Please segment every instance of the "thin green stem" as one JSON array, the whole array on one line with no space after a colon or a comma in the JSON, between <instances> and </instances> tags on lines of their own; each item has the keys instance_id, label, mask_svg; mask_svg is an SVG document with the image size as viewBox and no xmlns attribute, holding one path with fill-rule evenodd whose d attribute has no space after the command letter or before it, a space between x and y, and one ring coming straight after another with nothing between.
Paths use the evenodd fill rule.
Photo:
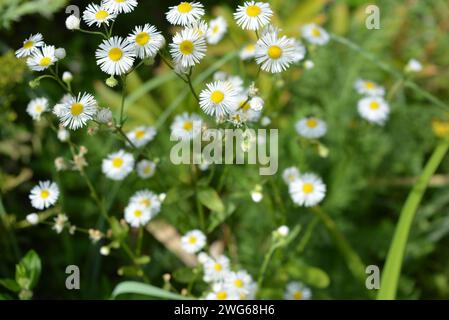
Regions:
<instances>
[{"instance_id":1,"label":"thin green stem","mask_svg":"<svg viewBox=\"0 0 449 320\"><path fill-rule=\"evenodd\" d=\"M449 135L438 144L430 158L426 164L424 170L408 196L401 211L399 219L388 253L381 279L381 287L377 297L380 300L391 300L396 298L397 289L409 234L419 205L422 199L431 178L434 174L448 152L449 148Z\"/></svg>"},{"instance_id":2,"label":"thin green stem","mask_svg":"<svg viewBox=\"0 0 449 320\"><path fill-rule=\"evenodd\" d=\"M103 37L104 39L108 39L109 38L108 35L105 34L101 32L97 31L91 31L83 29L79 28L81 29L77 29L81 32L87 34L95 35L99 35Z\"/></svg>"},{"instance_id":3,"label":"thin green stem","mask_svg":"<svg viewBox=\"0 0 449 320\"><path fill-rule=\"evenodd\" d=\"M313 234L315 228L320 220L319 217L315 216L311 222L308 225L297 247L298 254L302 254L310 241L311 238Z\"/></svg>"},{"instance_id":4,"label":"thin green stem","mask_svg":"<svg viewBox=\"0 0 449 320\"><path fill-rule=\"evenodd\" d=\"M144 228L143 227L139 227L138 232L136 246L136 255L138 258L141 254L143 239L144 232Z\"/></svg>"},{"instance_id":5,"label":"thin green stem","mask_svg":"<svg viewBox=\"0 0 449 320\"><path fill-rule=\"evenodd\" d=\"M124 112L126 97L126 87L127 77L126 75L122 77L122 94L120 111L119 126L122 127L124 122Z\"/></svg>"},{"instance_id":6,"label":"thin green stem","mask_svg":"<svg viewBox=\"0 0 449 320\"><path fill-rule=\"evenodd\" d=\"M262 287L266 272L273 255L277 248L277 246L273 244L265 256L259 272L259 274L257 282L258 286L257 285L259 291Z\"/></svg>"}]
</instances>

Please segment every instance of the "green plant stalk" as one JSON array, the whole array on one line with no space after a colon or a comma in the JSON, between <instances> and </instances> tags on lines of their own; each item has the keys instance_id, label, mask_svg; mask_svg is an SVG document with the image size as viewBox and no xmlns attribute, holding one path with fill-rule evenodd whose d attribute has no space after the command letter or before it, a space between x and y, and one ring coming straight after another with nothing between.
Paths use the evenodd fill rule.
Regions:
<instances>
[{"instance_id":1,"label":"green plant stalk","mask_svg":"<svg viewBox=\"0 0 449 320\"><path fill-rule=\"evenodd\" d=\"M426 165L420 177L409 194L400 214L399 221L396 227L392 242L389 249L386 261L381 278L381 287L378 294L377 299L382 300L392 300L396 298L397 289L407 242L410 231L416 212L426 190L430 180L446 155L449 149L449 135L438 144Z\"/></svg>"},{"instance_id":2,"label":"green plant stalk","mask_svg":"<svg viewBox=\"0 0 449 320\"><path fill-rule=\"evenodd\" d=\"M344 235L340 231L333 220L328 214L323 211L321 207L316 206L311 208L312 212L319 218L326 228L332 237L336 246L344 258L347 265L349 269L355 277L359 280L364 284L366 279L365 268L364 264L359 256L351 246Z\"/></svg>"}]
</instances>

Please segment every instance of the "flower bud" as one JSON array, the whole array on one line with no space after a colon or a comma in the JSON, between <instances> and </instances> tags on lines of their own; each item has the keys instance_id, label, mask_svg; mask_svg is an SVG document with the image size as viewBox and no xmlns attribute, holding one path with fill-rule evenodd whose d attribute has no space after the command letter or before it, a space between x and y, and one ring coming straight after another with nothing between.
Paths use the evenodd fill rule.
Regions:
<instances>
[{"instance_id":1,"label":"flower bud","mask_svg":"<svg viewBox=\"0 0 449 320\"><path fill-rule=\"evenodd\" d=\"M66 19L65 24L67 29L70 30L76 30L80 29L80 19L74 15L71 15Z\"/></svg>"},{"instance_id":2,"label":"flower bud","mask_svg":"<svg viewBox=\"0 0 449 320\"><path fill-rule=\"evenodd\" d=\"M65 58L66 56L66 50L63 48L57 48L55 51L55 57L59 60L61 60Z\"/></svg>"},{"instance_id":3,"label":"flower bud","mask_svg":"<svg viewBox=\"0 0 449 320\"><path fill-rule=\"evenodd\" d=\"M64 71L62 78L65 83L69 83L73 80L73 76L71 72L66 71L65 73Z\"/></svg>"}]
</instances>

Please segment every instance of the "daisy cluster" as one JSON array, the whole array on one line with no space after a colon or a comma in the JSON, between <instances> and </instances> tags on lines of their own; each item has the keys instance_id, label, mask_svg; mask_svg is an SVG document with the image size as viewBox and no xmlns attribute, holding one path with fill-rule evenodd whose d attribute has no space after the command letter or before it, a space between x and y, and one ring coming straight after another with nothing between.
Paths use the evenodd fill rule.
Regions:
<instances>
[{"instance_id":1,"label":"daisy cluster","mask_svg":"<svg viewBox=\"0 0 449 320\"><path fill-rule=\"evenodd\" d=\"M208 300L250 300L255 298L256 284L251 276L247 271L243 270L232 271L229 258L223 255L213 256L207 254L203 250L207 243L207 239L203 232L199 230L191 230L181 237L181 242L182 248L187 252L191 254L196 254L203 271L203 279L210 287L210 292L206 294L204 298Z\"/></svg>"},{"instance_id":2,"label":"daisy cluster","mask_svg":"<svg viewBox=\"0 0 449 320\"><path fill-rule=\"evenodd\" d=\"M388 119L390 110L388 102L384 99L385 92L385 88L372 81L368 80L358 79L354 85L355 90L361 95L364 96L358 102L357 106L358 112L362 118L373 124L383 126Z\"/></svg>"}]
</instances>

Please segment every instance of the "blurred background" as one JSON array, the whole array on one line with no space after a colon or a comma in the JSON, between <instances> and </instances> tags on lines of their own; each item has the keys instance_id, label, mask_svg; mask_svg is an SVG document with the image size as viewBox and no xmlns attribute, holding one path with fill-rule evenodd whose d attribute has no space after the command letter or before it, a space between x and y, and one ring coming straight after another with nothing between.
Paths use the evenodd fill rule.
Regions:
<instances>
[{"instance_id":1,"label":"blurred background","mask_svg":"<svg viewBox=\"0 0 449 320\"><path fill-rule=\"evenodd\" d=\"M357 78L371 79L390 89L396 80L339 43L332 43L311 53L316 67L308 72L297 68L279 76L262 75L259 86L270 98L264 112L272 118L272 128L280 128L280 172L267 182L258 176L256 168L238 167L228 171L222 197L236 206L223 226L212 229L210 239L227 237L232 229L232 243L238 253L232 260L256 275L267 248L270 232L282 223L307 225L312 219L307 210L294 208L280 177L281 170L292 165L318 173L322 176L329 190L324 206L367 265L383 265L401 206L439 137L448 132L448 112L434 106L410 91L400 88L391 101L392 115L387 125L381 128L369 126L358 118L356 108L358 97L352 86ZM27 84L36 76L28 71L24 62L15 58L14 52L30 34L41 32L46 42L66 49L67 55L61 67L74 73L74 90L94 93L102 105L117 111L119 104L119 91L105 87L105 76L95 64L94 53L101 40L97 37L68 31L64 27L66 0L2 0L0 6L0 278L13 276L15 265L28 249L36 249L43 262L43 273L34 294L36 299L107 298L116 284L122 280L116 273L124 258L117 254L103 258L87 237L65 233L58 235L45 226L16 230L11 226L32 211L28 198L29 189L40 180L52 179L65 186L60 203L76 226L103 228L104 224L76 172L56 172L53 159L70 154L44 122L34 122L25 112L28 102L35 97L46 96L54 105L63 95L55 84L43 81L37 89L31 89ZM413 57L422 62L424 69L414 80L421 86L444 101L449 99L449 0L422 1L416 0L388 1L275 0L270 2L276 15L273 22L290 35L299 36L299 26L309 22L317 22L333 33L349 38L384 62L399 70ZM130 78L129 94L135 93L128 109L128 129L140 123L155 124L162 115L169 117L160 125L158 138L152 143L151 157L162 159L156 175L149 183L133 177L123 185L110 183L102 175L99 166L104 155L120 147L121 143L100 132L91 138L85 131L73 133L74 141L89 148L87 171L103 194L114 194L110 212L120 218L130 195L143 187L170 194L160 218L175 226L181 233L196 227L196 217L190 214L192 204L182 196L189 188L188 169L171 165L167 159L171 144L168 140L170 119L182 111L199 111L193 99L188 97L177 107L172 103L184 87L174 76L153 90L138 90L154 78L168 75L169 71L157 61L154 66L142 68ZM445 175L449 167L446 160L426 194L412 231L399 289L399 298L416 299L449 299L449 176ZM365 288L352 277L324 228L319 226L315 230L306 250L296 255L278 252L269 270L265 296L282 298L285 282L294 278L311 285L315 299L368 298ZM194 73L203 74L215 61L225 61L220 70L239 75L243 65L237 59L229 60L226 55L255 40L254 36L240 31L232 19L232 13L240 1L203 1L210 18L222 14L229 23L229 34L219 45L209 48L207 57ZM164 31L167 40L172 31L165 18L166 9L178 1L141 1L134 13L120 16L113 33L124 37L137 25L150 23ZM329 133L322 143L329 149L328 157L318 157L314 148L307 148L295 141L294 120L311 113L328 121ZM182 263L159 242L148 236L144 247L153 260L146 270L155 285L161 285L163 273L182 269ZM65 290L65 267L70 264L80 265L82 275L81 292ZM366 30L366 4L376 4L380 8L381 30ZM264 185L264 201L258 205L251 201L250 192L259 182ZM272 185L278 185L284 209L280 210L272 196L276 190ZM254 63L244 63L249 78L258 71ZM90 1L69 1L83 10ZM180 276L173 284L179 288L184 286ZM214 178L210 185L221 183ZM290 250L299 250L294 243Z\"/></svg>"}]
</instances>

